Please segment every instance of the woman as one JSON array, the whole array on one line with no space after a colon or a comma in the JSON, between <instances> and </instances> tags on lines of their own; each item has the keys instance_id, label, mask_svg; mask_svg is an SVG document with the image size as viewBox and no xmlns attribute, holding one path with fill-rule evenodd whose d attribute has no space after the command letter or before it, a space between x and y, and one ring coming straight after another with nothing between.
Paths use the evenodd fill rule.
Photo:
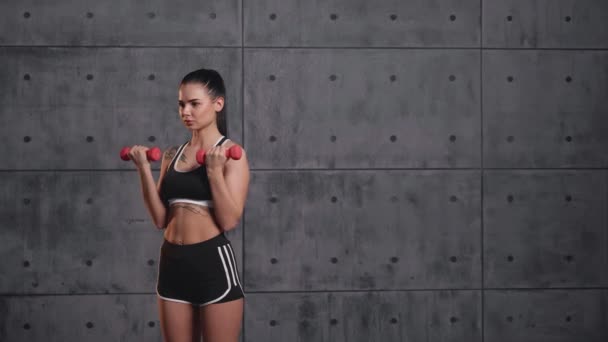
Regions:
<instances>
[{"instance_id":1,"label":"woman","mask_svg":"<svg viewBox=\"0 0 608 342\"><path fill-rule=\"evenodd\" d=\"M239 161L226 158L226 150L236 144L226 138L224 102L225 98L225 86L221 77L215 70L201 69L187 74L182 80L179 87L179 117L193 136L181 145L167 149L163 155L158 182L155 186L146 154L147 147L136 145L131 148L129 155L138 168L145 204L156 226L160 229L166 228L160 252L157 287L159 313L164 341L200 341L201 332L205 342L224 341L237 341L241 329L244 301L244 294L238 274L236 260L230 241L224 236L225 231L234 229L242 215L249 185L249 170L247 158L244 150ZM195 155L200 148L206 151L204 165L198 165Z\"/></svg>"}]
</instances>

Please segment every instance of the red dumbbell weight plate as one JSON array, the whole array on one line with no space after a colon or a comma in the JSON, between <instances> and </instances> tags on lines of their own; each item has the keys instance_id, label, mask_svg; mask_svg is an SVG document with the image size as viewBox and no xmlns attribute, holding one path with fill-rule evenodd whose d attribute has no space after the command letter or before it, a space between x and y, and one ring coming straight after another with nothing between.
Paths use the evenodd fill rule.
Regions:
<instances>
[{"instance_id":1,"label":"red dumbbell weight plate","mask_svg":"<svg viewBox=\"0 0 608 342\"><path fill-rule=\"evenodd\" d=\"M233 159L238 160L242 157L242 150L239 145L234 145L227 150L226 151L226 157L229 158ZM196 159L199 164L204 164L206 151L202 150L197 151L196 155Z\"/></svg>"}]
</instances>

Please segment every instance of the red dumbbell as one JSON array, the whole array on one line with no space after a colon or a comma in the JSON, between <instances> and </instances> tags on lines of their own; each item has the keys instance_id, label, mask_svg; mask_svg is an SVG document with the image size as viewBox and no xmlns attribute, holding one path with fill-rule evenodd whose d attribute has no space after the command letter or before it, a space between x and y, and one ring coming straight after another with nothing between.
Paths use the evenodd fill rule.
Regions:
<instances>
[{"instance_id":1,"label":"red dumbbell","mask_svg":"<svg viewBox=\"0 0 608 342\"><path fill-rule=\"evenodd\" d=\"M155 147L148 149L146 152L147 160L150 161L158 161L161 157L161 153L162 155L160 148L156 147ZM125 161L131 160L128 154L130 151L130 147L126 146L128 147L123 147L120 152L120 158Z\"/></svg>"},{"instance_id":2,"label":"red dumbbell","mask_svg":"<svg viewBox=\"0 0 608 342\"><path fill-rule=\"evenodd\" d=\"M242 149L237 145L233 145L233 146L226 150L226 157L231 159L238 160L241 158L242 154ZM207 152L202 149L201 149L197 151L196 155L196 159L199 164L204 164L205 160L205 153Z\"/></svg>"}]
</instances>

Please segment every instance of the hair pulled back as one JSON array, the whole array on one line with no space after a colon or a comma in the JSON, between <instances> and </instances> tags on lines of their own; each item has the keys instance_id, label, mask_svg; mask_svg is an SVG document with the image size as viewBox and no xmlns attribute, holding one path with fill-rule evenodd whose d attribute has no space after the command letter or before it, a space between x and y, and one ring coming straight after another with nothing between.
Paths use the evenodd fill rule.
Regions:
<instances>
[{"instance_id":1,"label":"hair pulled back","mask_svg":"<svg viewBox=\"0 0 608 342\"><path fill-rule=\"evenodd\" d=\"M227 136L226 104L226 89L222 76L215 70L202 68L191 72L184 76L180 83L180 86L186 84L196 83L200 84L206 88L211 99L214 100L218 97L224 97L224 105L221 111L217 113L217 123L218 129L222 135Z\"/></svg>"}]
</instances>

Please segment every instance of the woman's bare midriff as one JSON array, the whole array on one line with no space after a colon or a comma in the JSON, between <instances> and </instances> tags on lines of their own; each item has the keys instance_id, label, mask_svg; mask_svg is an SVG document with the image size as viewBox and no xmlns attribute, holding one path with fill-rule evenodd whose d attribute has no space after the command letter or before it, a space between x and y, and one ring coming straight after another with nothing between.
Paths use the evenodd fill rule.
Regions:
<instances>
[{"instance_id":1,"label":"woman's bare midriff","mask_svg":"<svg viewBox=\"0 0 608 342\"><path fill-rule=\"evenodd\" d=\"M188 203L178 203L171 204L168 210L168 222L167 227L164 233L164 238L170 242L184 245L198 243L212 238L220 234L222 231L217 225L213 217L212 208L204 206Z\"/></svg>"}]
</instances>

